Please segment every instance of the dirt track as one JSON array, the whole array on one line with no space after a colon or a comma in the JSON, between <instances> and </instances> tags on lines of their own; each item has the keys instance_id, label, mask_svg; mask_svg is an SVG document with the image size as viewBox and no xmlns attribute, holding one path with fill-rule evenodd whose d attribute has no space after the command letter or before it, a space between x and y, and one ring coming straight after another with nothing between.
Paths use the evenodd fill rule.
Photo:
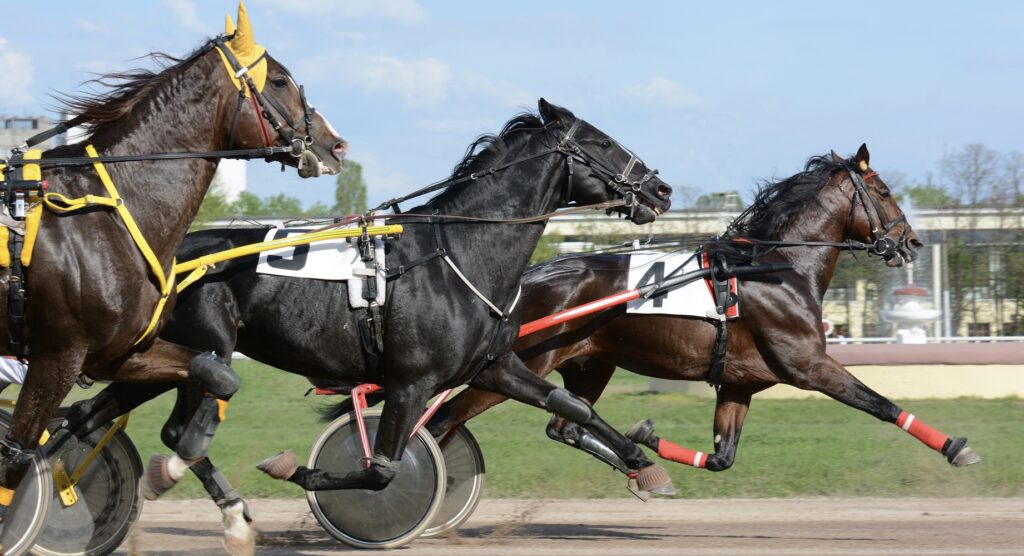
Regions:
<instances>
[{"instance_id":1,"label":"dirt track","mask_svg":"<svg viewBox=\"0 0 1024 556\"><path fill-rule=\"evenodd\" d=\"M521 555L582 554L589 556L632 554L654 555L690 553L708 555L905 555L1024 554L1024 499L821 499L654 500L646 504L629 500L485 500L457 537L419 540L400 552L401 556L483 554ZM119 553L221 554L219 514L210 501L148 502L142 520ZM261 531L257 554L323 554L348 550L321 531L303 501L258 500L252 506Z\"/></svg>"}]
</instances>

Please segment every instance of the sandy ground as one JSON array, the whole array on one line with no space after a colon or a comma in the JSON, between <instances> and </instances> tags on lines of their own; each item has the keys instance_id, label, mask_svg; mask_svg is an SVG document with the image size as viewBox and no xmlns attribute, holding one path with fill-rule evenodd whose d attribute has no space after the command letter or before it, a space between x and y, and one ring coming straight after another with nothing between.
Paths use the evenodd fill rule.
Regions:
<instances>
[{"instance_id":1,"label":"sandy ground","mask_svg":"<svg viewBox=\"0 0 1024 556\"><path fill-rule=\"evenodd\" d=\"M475 514L454 537L418 540L397 553L403 556L480 554L537 555L584 554L588 556L633 554L652 555L692 553L706 555L989 555L1024 554L1024 499L842 499L808 498L800 499L654 500L645 504L629 500L483 500ZM220 544L219 513L210 501L162 501L146 504L141 521L119 552L123 554L223 554ZM252 508L261 532L256 554L326 554L350 550L322 532L303 501L255 500Z\"/></svg>"}]
</instances>

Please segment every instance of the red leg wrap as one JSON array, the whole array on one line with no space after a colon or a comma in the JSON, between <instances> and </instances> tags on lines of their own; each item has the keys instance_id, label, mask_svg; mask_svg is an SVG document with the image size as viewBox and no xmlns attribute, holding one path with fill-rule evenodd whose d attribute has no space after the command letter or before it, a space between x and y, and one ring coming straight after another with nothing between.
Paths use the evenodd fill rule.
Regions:
<instances>
[{"instance_id":1,"label":"red leg wrap","mask_svg":"<svg viewBox=\"0 0 1024 556\"><path fill-rule=\"evenodd\" d=\"M896 422L897 425L922 442L934 450L941 452L949 437L937 430L931 427L907 412L902 411Z\"/></svg>"},{"instance_id":2,"label":"red leg wrap","mask_svg":"<svg viewBox=\"0 0 1024 556\"><path fill-rule=\"evenodd\" d=\"M661 458L672 461L700 468L704 468L707 461L707 454L701 452L688 449L666 440L660 438L658 446L658 454Z\"/></svg>"}]
</instances>

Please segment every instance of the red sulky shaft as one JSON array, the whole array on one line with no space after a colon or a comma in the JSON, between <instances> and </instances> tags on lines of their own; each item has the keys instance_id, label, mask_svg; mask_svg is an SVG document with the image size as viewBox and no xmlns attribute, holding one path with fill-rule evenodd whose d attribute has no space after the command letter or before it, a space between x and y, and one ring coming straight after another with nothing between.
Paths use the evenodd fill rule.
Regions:
<instances>
[{"instance_id":1,"label":"red sulky shaft","mask_svg":"<svg viewBox=\"0 0 1024 556\"><path fill-rule=\"evenodd\" d=\"M518 337L522 337L547 328L596 312L640 298L640 292L636 289L631 289L626 291L599 299L555 314L532 321L521 326Z\"/></svg>"}]
</instances>

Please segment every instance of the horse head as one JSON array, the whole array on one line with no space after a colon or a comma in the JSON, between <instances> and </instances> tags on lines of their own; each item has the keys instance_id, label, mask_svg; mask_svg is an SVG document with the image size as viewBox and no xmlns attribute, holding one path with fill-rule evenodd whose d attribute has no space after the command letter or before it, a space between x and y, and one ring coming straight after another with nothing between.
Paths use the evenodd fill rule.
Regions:
<instances>
[{"instance_id":1,"label":"horse head","mask_svg":"<svg viewBox=\"0 0 1024 556\"><path fill-rule=\"evenodd\" d=\"M212 48L220 57L228 78L235 85L228 102L231 121L228 138L229 147L254 148L265 146L291 146L293 151L289 154L276 155L272 160L297 168L300 176L307 177L339 173L349 145L305 98L304 88L297 83L285 66L267 53L265 48L255 42L251 24L244 5L240 2L236 27L229 14L226 18L225 33L211 41Z\"/></svg>"},{"instance_id":2,"label":"horse head","mask_svg":"<svg viewBox=\"0 0 1024 556\"><path fill-rule=\"evenodd\" d=\"M908 222L904 213L898 205L890 189L876 172L871 169L869 163L870 155L866 144L862 144L856 154L849 161L832 152L833 162L843 165L848 175L840 179L840 189L850 197L850 214L847 228L851 238L870 244L869 253L881 256L889 267L898 267L917 258L917 251L923 244Z\"/></svg>"},{"instance_id":3,"label":"horse head","mask_svg":"<svg viewBox=\"0 0 1024 556\"><path fill-rule=\"evenodd\" d=\"M577 117L568 110L541 99L538 104L540 114L545 126L563 131L558 147L566 156L571 169L569 185L564 202L575 202L579 205L597 203L622 198L626 203L614 210L626 215L636 224L650 223L669 208L672 188L657 176L657 170L651 170L632 152L592 125Z\"/></svg>"}]
</instances>

